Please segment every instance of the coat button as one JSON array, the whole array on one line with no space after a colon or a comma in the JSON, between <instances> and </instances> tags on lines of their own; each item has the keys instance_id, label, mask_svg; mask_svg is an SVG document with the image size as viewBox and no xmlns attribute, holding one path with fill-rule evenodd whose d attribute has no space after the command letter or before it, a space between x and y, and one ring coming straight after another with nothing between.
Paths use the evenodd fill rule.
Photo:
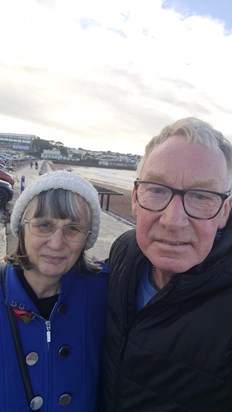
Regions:
<instances>
[{"instance_id":1,"label":"coat button","mask_svg":"<svg viewBox=\"0 0 232 412\"><path fill-rule=\"evenodd\" d=\"M70 395L66 393L66 394L61 395L59 399L59 403L61 406L65 406L69 404L70 403L72 399Z\"/></svg>"},{"instance_id":2,"label":"coat button","mask_svg":"<svg viewBox=\"0 0 232 412\"><path fill-rule=\"evenodd\" d=\"M26 357L26 364L30 366L31 366L35 365L38 361L39 358L38 353L34 352L29 353Z\"/></svg>"},{"instance_id":3,"label":"coat button","mask_svg":"<svg viewBox=\"0 0 232 412\"><path fill-rule=\"evenodd\" d=\"M58 308L58 314L62 315L66 314L68 309L68 305L64 303L62 304L60 304Z\"/></svg>"},{"instance_id":4,"label":"coat button","mask_svg":"<svg viewBox=\"0 0 232 412\"><path fill-rule=\"evenodd\" d=\"M39 396L35 396L30 402L30 409L34 411L38 410L42 407L43 403L43 398Z\"/></svg>"},{"instance_id":5,"label":"coat button","mask_svg":"<svg viewBox=\"0 0 232 412\"><path fill-rule=\"evenodd\" d=\"M62 346L59 350L59 355L64 358L68 356L70 352L70 350L69 346L66 345Z\"/></svg>"}]
</instances>

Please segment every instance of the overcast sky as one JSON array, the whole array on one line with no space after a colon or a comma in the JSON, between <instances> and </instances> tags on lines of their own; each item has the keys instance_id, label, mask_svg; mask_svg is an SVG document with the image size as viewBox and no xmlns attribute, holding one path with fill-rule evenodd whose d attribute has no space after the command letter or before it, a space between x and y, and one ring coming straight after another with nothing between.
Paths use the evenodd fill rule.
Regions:
<instances>
[{"instance_id":1,"label":"overcast sky","mask_svg":"<svg viewBox=\"0 0 232 412\"><path fill-rule=\"evenodd\" d=\"M232 140L232 2L228 0L84 0L0 0L0 132L13 132L34 134L44 139L59 141L70 147L80 147L93 150L109 150L124 153L143 154L145 144L166 125L182 117L195 116L209 122Z\"/></svg>"}]
</instances>

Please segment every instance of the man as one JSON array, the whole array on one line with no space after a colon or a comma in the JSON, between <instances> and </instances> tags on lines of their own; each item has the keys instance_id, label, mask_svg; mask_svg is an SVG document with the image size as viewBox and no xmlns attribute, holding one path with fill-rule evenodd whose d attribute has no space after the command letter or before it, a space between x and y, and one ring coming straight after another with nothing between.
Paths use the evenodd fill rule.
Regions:
<instances>
[{"instance_id":1,"label":"man","mask_svg":"<svg viewBox=\"0 0 232 412\"><path fill-rule=\"evenodd\" d=\"M166 128L147 145L145 154L139 165L132 196L132 211L137 220L136 229L123 234L113 244L109 259L111 272L105 364L106 412L232 412L232 218L230 212L232 203L230 194L232 171L232 145L221 134L203 121L193 118L185 118Z\"/></svg>"}]
</instances>

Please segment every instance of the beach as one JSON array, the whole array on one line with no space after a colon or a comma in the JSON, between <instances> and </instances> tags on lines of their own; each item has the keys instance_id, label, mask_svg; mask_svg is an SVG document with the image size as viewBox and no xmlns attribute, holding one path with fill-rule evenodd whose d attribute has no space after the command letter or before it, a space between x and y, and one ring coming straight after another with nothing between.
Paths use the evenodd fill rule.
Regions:
<instances>
[{"instance_id":1,"label":"beach","mask_svg":"<svg viewBox=\"0 0 232 412\"><path fill-rule=\"evenodd\" d=\"M110 196L109 212L135 225L135 220L131 212L131 197L133 184L128 183L123 185L119 182L117 187L117 182L111 183L107 182L104 178L104 174L101 179L99 176L95 179L92 178L91 169L92 168L88 168L89 178L88 180L94 185L100 186L123 194L122 196ZM56 164L50 163L51 170L62 170L60 169L69 170L71 165L60 164ZM80 167L71 169L74 171L78 170L79 174L86 178L86 170ZM132 186L130 191L129 186ZM107 169L105 169L105 170L107 174ZM128 189L125 187L128 186Z\"/></svg>"}]
</instances>

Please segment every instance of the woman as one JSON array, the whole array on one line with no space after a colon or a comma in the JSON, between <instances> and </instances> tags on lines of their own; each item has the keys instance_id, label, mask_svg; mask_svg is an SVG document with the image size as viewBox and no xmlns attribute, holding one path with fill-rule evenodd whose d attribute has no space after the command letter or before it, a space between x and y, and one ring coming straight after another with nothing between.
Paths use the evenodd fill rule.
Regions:
<instances>
[{"instance_id":1,"label":"woman","mask_svg":"<svg viewBox=\"0 0 232 412\"><path fill-rule=\"evenodd\" d=\"M16 201L11 217L11 228L18 241L17 249L7 262L5 281L0 289L0 410L6 412L27 412L31 410L38 410L46 412L70 411L87 412L102 412L100 389L102 347L103 341L108 277L106 267L87 258L84 251L92 247L97 239L100 225L100 208L97 192L92 185L77 174L65 171L55 171L42 176L24 190ZM14 341L11 328L19 335ZM16 326L10 326L11 315ZM15 346L21 346L21 352L16 350ZM18 363L21 358L21 371Z\"/></svg>"}]
</instances>

